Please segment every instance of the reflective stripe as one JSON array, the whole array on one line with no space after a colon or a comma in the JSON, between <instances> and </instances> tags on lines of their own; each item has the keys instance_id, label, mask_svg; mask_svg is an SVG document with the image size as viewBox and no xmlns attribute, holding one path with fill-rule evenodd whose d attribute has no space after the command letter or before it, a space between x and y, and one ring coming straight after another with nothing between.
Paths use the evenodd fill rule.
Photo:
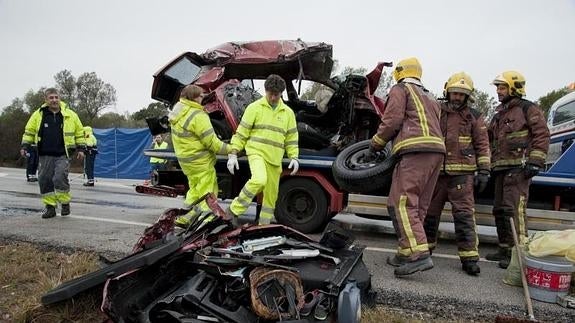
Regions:
<instances>
[{"instance_id":1,"label":"reflective stripe","mask_svg":"<svg viewBox=\"0 0 575 323\"><path fill-rule=\"evenodd\" d=\"M458 251L458 256L462 258L478 257L479 255L478 251L474 250L475 251Z\"/></svg>"},{"instance_id":2,"label":"reflective stripe","mask_svg":"<svg viewBox=\"0 0 575 323\"><path fill-rule=\"evenodd\" d=\"M202 112L201 110L197 110L193 112L192 112L188 118L187 118L182 127L184 130L188 128L189 125L192 121L195 116Z\"/></svg>"},{"instance_id":3,"label":"reflective stripe","mask_svg":"<svg viewBox=\"0 0 575 323\"><path fill-rule=\"evenodd\" d=\"M260 214L260 218L269 219L273 218L275 210L274 208L273 208L262 206Z\"/></svg>"},{"instance_id":4,"label":"reflective stripe","mask_svg":"<svg viewBox=\"0 0 575 323\"><path fill-rule=\"evenodd\" d=\"M404 231L408 240L410 247L413 248L417 246L417 242L414 234L411 227L409 218L406 207L407 200L407 196L406 195L402 195L400 196L399 205L399 212Z\"/></svg>"},{"instance_id":5,"label":"reflective stripe","mask_svg":"<svg viewBox=\"0 0 575 323\"><path fill-rule=\"evenodd\" d=\"M247 199L252 200L253 200L256 194L251 192L244 186L241 191L241 194L244 194Z\"/></svg>"},{"instance_id":6,"label":"reflective stripe","mask_svg":"<svg viewBox=\"0 0 575 323\"><path fill-rule=\"evenodd\" d=\"M236 131L235 135L239 137L241 140L246 141L248 138L242 134Z\"/></svg>"},{"instance_id":7,"label":"reflective stripe","mask_svg":"<svg viewBox=\"0 0 575 323\"><path fill-rule=\"evenodd\" d=\"M298 145L298 141L286 141L285 144L287 146L296 146Z\"/></svg>"},{"instance_id":8,"label":"reflective stripe","mask_svg":"<svg viewBox=\"0 0 575 323\"><path fill-rule=\"evenodd\" d=\"M247 201L241 197L239 196L233 201L235 201L243 207L246 208L248 208L252 201Z\"/></svg>"},{"instance_id":9,"label":"reflective stripe","mask_svg":"<svg viewBox=\"0 0 575 323\"><path fill-rule=\"evenodd\" d=\"M241 126L247 129L247 130L251 130L252 129L252 125L250 125L243 121L240 121L240 126Z\"/></svg>"},{"instance_id":10,"label":"reflective stripe","mask_svg":"<svg viewBox=\"0 0 575 323\"><path fill-rule=\"evenodd\" d=\"M526 209L525 211L526 206L525 195L520 195L517 213L518 213L518 227L519 243L522 244L524 243L526 236L526 225L525 221L526 215Z\"/></svg>"},{"instance_id":11,"label":"reflective stripe","mask_svg":"<svg viewBox=\"0 0 575 323\"><path fill-rule=\"evenodd\" d=\"M27 132L25 132L24 135L31 136L35 136L35 133Z\"/></svg>"},{"instance_id":12,"label":"reflective stripe","mask_svg":"<svg viewBox=\"0 0 575 323\"><path fill-rule=\"evenodd\" d=\"M416 137L407 139L395 144L392 150L392 153L396 153L398 150L407 146L408 146L425 143L436 144L440 145L441 147L445 147L444 141L441 138L429 136L423 136L419 137Z\"/></svg>"},{"instance_id":13,"label":"reflective stripe","mask_svg":"<svg viewBox=\"0 0 575 323\"><path fill-rule=\"evenodd\" d=\"M482 157L478 157L477 161L479 164L488 163L486 164L490 163L490 157L484 156L480 156Z\"/></svg>"},{"instance_id":14,"label":"reflective stripe","mask_svg":"<svg viewBox=\"0 0 575 323\"><path fill-rule=\"evenodd\" d=\"M401 255L406 256L410 256L414 253L412 252L425 252L429 251L429 246L426 242L425 244L418 245L411 248L398 248L398 253Z\"/></svg>"},{"instance_id":15,"label":"reflective stripe","mask_svg":"<svg viewBox=\"0 0 575 323\"><path fill-rule=\"evenodd\" d=\"M196 155L189 157L179 157L177 158L179 162L191 162L205 156L209 154L209 151L201 151L196 154Z\"/></svg>"},{"instance_id":16,"label":"reflective stripe","mask_svg":"<svg viewBox=\"0 0 575 323\"><path fill-rule=\"evenodd\" d=\"M214 129L212 128L210 129L209 129L205 131L201 134L200 135L200 139L202 139L214 133Z\"/></svg>"},{"instance_id":17,"label":"reflective stripe","mask_svg":"<svg viewBox=\"0 0 575 323\"><path fill-rule=\"evenodd\" d=\"M451 171L475 171L477 168L477 166L475 165L461 164L446 164L445 167L446 170Z\"/></svg>"},{"instance_id":18,"label":"reflective stripe","mask_svg":"<svg viewBox=\"0 0 575 323\"><path fill-rule=\"evenodd\" d=\"M192 132L185 130L181 131L183 132L179 132L176 130L172 129L171 133L177 137L184 138L195 137L195 136Z\"/></svg>"},{"instance_id":19,"label":"reflective stripe","mask_svg":"<svg viewBox=\"0 0 575 323\"><path fill-rule=\"evenodd\" d=\"M271 125L265 124L257 124L253 126L253 129L260 129L267 130L279 133L283 135L287 134L285 133L287 132L283 129L279 127Z\"/></svg>"},{"instance_id":20,"label":"reflective stripe","mask_svg":"<svg viewBox=\"0 0 575 323\"><path fill-rule=\"evenodd\" d=\"M462 143L470 143L472 142L472 138L469 136L459 136L459 142Z\"/></svg>"},{"instance_id":21,"label":"reflective stripe","mask_svg":"<svg viewBox=\"0 0 575 323\"><path fill-rule=\"evenodd\" d=\"M537 150L534 150L530 152L529 157L532 158L537 158L546 159L547 155L547 154L541 151Z\"/></svg>"},{"instance_id":22,"label":"reflective stripe","mask_svg":"<svg viewBox=\"0 0 575 323\"><path fill-rule=\"evenodd\" d=\"M379 145L384 146L386 145L386 141L385 141L376 134L371 138Z\"/></svg>"},{"instance_id":23,"label":"reflective stripe","mask_svg":"<svg viewBox=\"0 0 575 323\"><path fill-rule=\"evenodd\" d=\"M424 107L419 98L416 94L411 85L406 83L406 87L407 87L411 95L416 107L417 112L419 117L420 125L422 132L423 136L429 136L429 130Z\"/></svg>"},{"instance_id":24,"label":"reflective stripe","mask_svg":"<svg viewBox=\"0 0 575 323\"><path fill-rule=\"evenodd\" d=\"M513 132L507 135L506 137L507 139L518 138L524 137L528 136L529 132L528 130L523 130L521 131Z\"/></svg>"},{"instance_id":25,"label":"reflective stripe","mask_svg":"<svg viewBox=\"0 0 575 323\"><path fill-rule=\"evenodd\" d=\"M297 133L297 128L290 128L292 129L288 129L286 133L288 134L292 134Z\"/></svg>"},{"instance_id":26,"label":"reflective stripe","mask_svg":"<svg viewBox=\"0 0 575 323\"><path fill-rule=\"evenodd\" d=\"M227 143L223 143L222 146L218 152L220 154L226 154L228 151L228 145Z\"/></svg>"},{"instance_id":27,"label":"reflective stripe","mask_svg":"<svg viewBox=\"0 0 575 323\"><path fill-rule=\"evenodd\" d=\"M64 135L67 136L74 136L75 132L65 132ZM79 136L82 137L84 136Z\"/></svg>"},{"instance_id":28,"label":"reflective stripe","mask_svg":"<svg viewBox=\"0 0 575 323\"><path fill-rule=\"evenodd\" d=\"M275 208L268 207L264 206L262 206L261 211L262 212L271 213L269 214L274 214L275 210Z\"/></svg>"},{"instance_id":29,"label":"reflective stripe","mask_svg":"<svg viewBox=\"0 0 575 323\"><path fill-rule=\"evenodd\" d=\"M283 143L279 143L269 139L266 139L252 136L251 138L250 136L250 140L253 141L268 145L282 149L284 149L284 145Z\"/></svg>"},{"instance_id":30,"label":"reflective stripe","mask_svg":"<svg viewBox=\"0 0 575 323\"><path fill-rule=\"evenodd\" d=\"M511 166L522 165L524 161L522 158L520 159L505 159L496 161L492 163L492 167L503 166Z\"/></svg>"}]
</instances>

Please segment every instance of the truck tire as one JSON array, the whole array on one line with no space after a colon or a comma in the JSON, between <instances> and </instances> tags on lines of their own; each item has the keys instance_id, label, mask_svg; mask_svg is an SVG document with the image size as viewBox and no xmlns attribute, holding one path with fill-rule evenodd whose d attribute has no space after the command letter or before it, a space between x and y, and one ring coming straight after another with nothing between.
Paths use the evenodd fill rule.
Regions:
<instances>
[{"instance_id":1,"label":"truck tire","mask_svg":"<svg viewBox=\"0 0 575 323\"><path fill-rule=\"evenodd\" d=\"M281 182L275 212L275 216L278 223L288 226L304 233L311 233L320 230L328 218L328 200L324 191L320 185L311 178L292 178Z\"/></svg>"},{"instance_id":2,"label":"truck tire","mask_svg":"<svg viewBox=\"0 0 575 323\"><path fill-rule=\"evenodd\" d=\"M358 193L364 193L379 190L384 191L388 189L391 183L391 175L395 166L396 158L391 155L391 148L389 143L380 153L380 157L376 161L367 163L362 160L370 146L370 139L352 144L339 153L332 165L332 173L336 182L340 188L349 192Z\"/></svg>"}]
</instances>

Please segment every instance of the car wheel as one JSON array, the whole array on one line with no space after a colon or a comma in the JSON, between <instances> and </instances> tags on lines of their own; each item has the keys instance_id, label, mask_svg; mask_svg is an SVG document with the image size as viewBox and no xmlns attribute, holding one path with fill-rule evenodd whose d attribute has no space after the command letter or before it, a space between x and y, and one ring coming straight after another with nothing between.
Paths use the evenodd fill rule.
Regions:
<instances>
[{"instance_id":1,"label":"car wheel","mask_svg":"<svg viewBox=\"0 0 575 323\"><path fill-rule=\"evenodd\" d=\"M364 158L369 149L370 144L370 140L366 140L350 145L338 154L332 166L332 172L335 180L341 189L351 192L362 193L378 190L387 190L391 183L391 175L395 166L396 158L391 155L391 147L389 143L382 151L378 153L378 158L370 162L365 162Z\"/></svg>"},{"instance_id":2,"label":"car wheel","mask_svg":"<svg viewBox=\"0 0 575 323\"><path fill-rule=\"evenodd\" d=\"M285 180L280 184L279 191L278 200L276 204L275 216L277 221L281 224L288 226L304 233L310 233L318 231L328 219L328 200L321 186L312 179L306 178L294 178Z\"/></svg>"},{"instance_id":3,"label":"car wheel","mask_svg":"<svg viewBox=\"0 0 575 323\"><path fill-rule=\"evenodd\" d=\"M220 140L226 140L231 139L233 133L231 129L225 120L215 119L210 119L216 135Z\"/></svg>"}]
</instances>

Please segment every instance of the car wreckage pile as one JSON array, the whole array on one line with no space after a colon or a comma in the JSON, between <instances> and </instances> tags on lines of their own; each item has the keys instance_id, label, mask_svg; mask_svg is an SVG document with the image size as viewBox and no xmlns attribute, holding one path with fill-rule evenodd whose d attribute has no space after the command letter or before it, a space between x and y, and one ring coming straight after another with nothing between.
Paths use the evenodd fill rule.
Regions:
<instances>
[{"instance_id":1,"label":"car wreckage pile","mask_svg":"<svg viewBox=\"0 0 575 323\"><path fill-rule=\"evenodd\" d=\"M62 284L42 297L42 302L46 305L66 300L87 289L104 286L102 310L115 322L314 322L320 321L359 322L361 314L361 303L375 298L371 288L371 276L362 260L363 246L353 245L354 239L349 233L333 223L328 226L318 242L286 226L278 225L233 227L213 195L209 194L204 197L212 211L203 213L196 218L187 230L175 233L173 224L176 217L187 211L182 209L168 209L154 225L147 229L134 247L132 254L97 271Z\"/></svg>"}]
</instances>

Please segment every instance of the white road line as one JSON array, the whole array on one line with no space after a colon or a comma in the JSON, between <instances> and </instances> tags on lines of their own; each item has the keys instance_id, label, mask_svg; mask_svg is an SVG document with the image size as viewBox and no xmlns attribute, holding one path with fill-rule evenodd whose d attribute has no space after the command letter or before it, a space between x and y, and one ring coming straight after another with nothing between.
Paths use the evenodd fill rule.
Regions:
<instances>
[{"instance_id":1,"label":"white road line","mask_svg":"<svg viewBox=\"0 0 575 323\"><path fill-rule=\"evenodd\" d=\"M10 175L7 173L0 173L0 177L6 177Z\"/></svg>"},{"instance_id":2,"label":"white road line","mask_svg":"<svg viewBox=\"0 0 575 323\"><path fill-rule=\"evenodd\" d=\"M152 225L151 223L146 223L130 221L122 220L115 219L101 218L86 216L71 215L68 217L73 218L75 218L84 220L95 221L113 223L124 224L148 227Z\"/></svg>"}]
</instances>

